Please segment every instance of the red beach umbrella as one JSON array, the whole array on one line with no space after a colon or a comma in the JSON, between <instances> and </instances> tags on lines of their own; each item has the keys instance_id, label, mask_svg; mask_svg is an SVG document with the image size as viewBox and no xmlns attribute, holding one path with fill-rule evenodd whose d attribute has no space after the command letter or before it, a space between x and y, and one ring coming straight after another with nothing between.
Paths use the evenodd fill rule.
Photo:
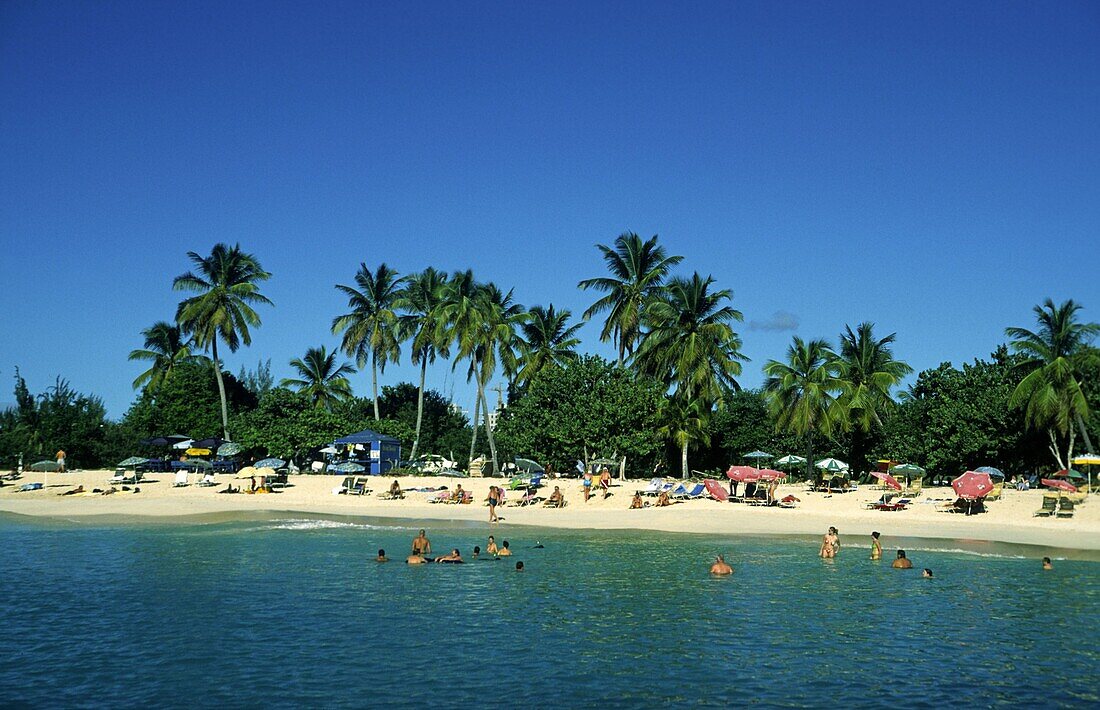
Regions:
<instances>
[{"instance_id":1,"label":"red beach umbrella","mask_svg":"<svg viewBox=\"0 0 1100 710\"><path fill-rule=\"evenodd\" d=\"M1069 492L1076 492L1078 489L1067 481L1047 479L1041 479L1042 484L1051 488L1058 489Z\"/></svg>"},{"instance_id":2,"label":"red beach umbrella","mask_svg":"<svg viewBox=\"0 0 1100 710\"><path fill-rule=\"evenodd\" d=\"M980 473L973 471L967 471L951 482L953 489L960 498L971 500L982 498L992 491L993 485L991 477L986 473Z\"/></svg>"},{"instance_id":3,"label":"red beach umbrella","mask_svg":"<svg viewBox=\"0 0 1100 710\"><path fill-rule=\"evenodd\" d=\"M874 477L882 481L885 485L893 488L898 491L902 490L902 485L890 473L876 472L871 473Z\"/></svg>"},{"instance_id":4,"label":"red beach umbrella","mask_svg":"<svg viewBox=\"0 0 1100 710\"><path fill-rule=\"evenodd\" d=\"M763 469L759 471L759 479L765 481L772 481L787 477L785 473L776 470L768 469Z\"/></svg>"},{"instance_id":5,"label":"red beach umbrella","mask_svg":"<svg viewBox=\"0 0 1100 710\"><path fill-rule=\"evenodd\" d=\"M749 480L746 476L756 476L758 471L754 468L749 466L731 466L726 473L727 477L735 481L743 482ZM755 478L750 480L756 480Z\"/></svg>"},{"instance_id":6,"label":"red beach umbrella","mask_svg":"<svg viewBox=\"0 0 1100 710\"><path fill-rule=\"evenodd\" d=\"M729 497L729 494L727 490L715 480L711 479L705 479L704 482L705 487L711 497L719 501L727 501Z\"/></svg>"}]
</instances>

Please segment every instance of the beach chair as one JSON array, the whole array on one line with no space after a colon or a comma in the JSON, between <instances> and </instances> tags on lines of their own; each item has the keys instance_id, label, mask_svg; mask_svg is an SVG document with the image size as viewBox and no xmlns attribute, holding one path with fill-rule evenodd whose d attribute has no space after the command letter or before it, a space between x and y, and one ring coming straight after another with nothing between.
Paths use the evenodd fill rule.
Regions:
<instances>
[{"instance_id":1,"label":"beach chair","mask_svg":"<svg viewBox=\"0 0 1100 710\"><path fill-rule=\"evenodd\" d=\"M646 496L656 496L660 491L664 483L663 478L657 477L658 478L653 478L647 486L639 491L640 494Z\"/></svg>"},{"instance_id":2,"label":"beach chair","mask_svg":"<svg viewBox=\"0 0 1100 710\"><path fill-rule=\"evenodd\" d=\"M1050 496L1044 495L1041 509L1037 511L1033 514L1033 517L1050 517L1055 514L1058 506L1058 498L1055 496Z\"/></svg>"},{"instance_id":3,"label":"beach chair","mask_svg":"<svg viewBox=\"0 0 1100 710\"><path fill-rule=\"evenodd\" d=\"M340 491L345 494L352 495L363 495L367 489L365 483L360 481L359 477L345 477L340 487Z\"/></svg>"},{"instance_id":4,"label":"beach chair","mask_svg":"<svg viewBox=\"0 0 1100 710\"><path fill-rule=\"evenodd\" d=\"M216 481L212 473L208 473L195 485L202 487L208 487L217 486Z\"/></svg>"},{"instance_id":5,"label":"beach chair","mask_svg":"<svg viewBox=\"0 0 1100 710\"><path fill-rule=\"evenodd\" d=\"M1069 518L1073 516L1076 504L1074 501L1067 497L1061 497L1059 504L1059 508L1056 514L1056 518Z\"/></svg>"},{"instance_id":6,"label":"beach chair","mask_svg":"<svg viewBox=\"0 0 1100 710\"><path fill-rule=\"evenodd\" d=\"M173 483L173 487L186 487L188 484L188 473L185 471L179 471L175 473L175 478Z\"/></svg>"},{"instance_id":7,"label":"beach chair","mask_svg":"<svg viewBox=\"0 0 1100 710\"><path fill-rule=\"evenodd\" d=\"M280 473L276 473L276 475L267 477L268 485L272 488L281 488L285 489L288 485L288 473L284 470Z\"/></svg>"},{"instance_id":8,"label":"beach chair","mask_svg":"<svg viewBox=\"0 0 1100 710\"><path fill-rule=\"evenodd\" d=\"M682 499L686 498L688 494L688 490L684 483L680 483L675 485L673 489L669 493L669 497L673 499Z\"/></svg>"},{"instance_id":9,"label":"beach chair","mask_svg":"<svg viewBox=\"0 0 1100 710\"><path fill-rule=\"evenodd\" d=\"M445 489L439 491L433 496L429 500L430 503L449 503L451 500L451 492Z\"/></svg>"},{"instance_id":10,"label":"beach chair","mask_svg":"<svg viewBox=\"0 0 1100 710\"><path fill-rule=\"evenodd\" d=\"M687 489L683 497L685 500L701 498L705 496L706 487L704 483L699 483Z\"/></svg>"}]
</instances>

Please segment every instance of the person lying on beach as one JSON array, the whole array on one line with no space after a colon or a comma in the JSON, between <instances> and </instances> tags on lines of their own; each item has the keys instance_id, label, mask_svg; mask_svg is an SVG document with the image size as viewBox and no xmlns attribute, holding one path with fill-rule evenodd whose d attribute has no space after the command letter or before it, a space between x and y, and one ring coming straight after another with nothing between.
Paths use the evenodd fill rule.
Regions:
<instances>
[{"instance_id":1,"label":"person lying on beach","mask_svg":"<svg viewBox=\"0 0 1100 710\"><path fill-rule=\"evenodd\" d=\"M555 507L560 508L564 506L564 497L559 486L555 486L554 490L549 497L546 504L549 507Z\"/></svg>"},{"instance_id":2,"label":"person lying on beach","mask_svg":"<svg viewBox=\"0 0 1100 710\"><path fill-rule=\"evenodd\" d=\"M420 529L418 536L412 541L412 555L427 555L431 553L431 547L429 539L426 536L425 529Z\"/></svg>"},{"instance_id":3,"label":"person lying on beach","mask_svg":"<svg viewBox=\"0 0 1100 710\"><path fill-rule=\"evenodd\" d=\"M733 570L731 566L725 562L723 555L718 554L715 561L710 568L710 574L723 576L732 574Z\"/></svg>"},{"instance_id":4,"label":"person lying on beach","mask_svg":"<svg viewBox=\"0 0 1100 710\"><path fill-rule=\"evenodd\" d=\"M386 556L384 549L379 549L378 554L375 561L378 562L387 562L390 560Z\"/></svg>"},{"instance_id":5,"label":"person lying on beach","mask_svg":"<svg viewBox=\"0 0 1100 710\"><path fill-rule=\"evenodd\" d=\"M1044 557L1042 560L1042 570L1052 570L1053 568L1052 562L1050 557Z\"/></svg>"},{"instance_id":6,"label":"person lying on beach","mask_svg":"<svg viewBox=\"0 0 1100 710\"><path fill-rule=\"evenodd\" d=\"M435 558L435 563L445 563L456 564L464 562L458 549L454 547L450 554Z\"/></svg>"},{"instance_id":7,"label":"person lying on beach","mask_svg":"<svg viewBox=\"0 0 1100 710\"><path fill-rule=\"evenodd\" d=\"M824 536L819 554L822 558L834 558L840 548L838 532L837 528L830 526L826 535Z\"/></svg>"},{"instance_id":8,"label":"person lying on beach","mask_svg":"<svg viewBox=\"0 0 1100 710\"><path fill-rule=\"evenodd\" d=\"M506 539L502 544L501 548L498 550L497 555L502 557L505 556L510 556L513 554L509 548L509 543Z\"/></svg>"},{"instance_id":9,"label":"person lying on beach","mask_svg":"<svg viewBox=\"0 0 1100 710\"><path fill-rule=\"evenodd\" d=\"M897 556L891 566L896 569L911 569L913 566L911 561L907 559L905 551L899 549L897 552Z\"/></svg>"},{"instance_id":10,"label":"person lying on beach","mask_svg":"<svg viewBox=\"0 0 1100 710\"><path fill-rule=\"evenodd\" d=\"M68 491L63 492L57 495L65 496L80 494L84 492L84 488L82 484L76 488Z\"/></svg>"},{"instance_id":11,"label":"person lying on beach","mask_svg":"<svg viewBox=\"0 0 1100 710\"><path fill-rule=\"evenodd\" d=\"M227 483L226 488L221 490L217 491L217 493L222 494L235 494L240 492L240 487L233 487L231 483Z\"/></svg>"},{"instance_id":12,"label":"person lying on beach","mask_svg":"<svg viewBox=\"0 0 1100 710\"><path fill-rule=\"evenodd\" d=\"M427 563L427 559L419 554L412 554L407 557L406 562L408 564L423 564Z\"/></svg>"},{"instance_id":13,"label":"person lying on beach","mask_svg":"<svg viewBox=\"0 0 1100 710\"><path fill-rule=\"evenodd\" d=\"M629 509L641 509L645 507L645 504L642 499L640 492L635 492L634 496Z\"/></svg>"},{"instance_id":14,"label":"person lying on beach","mask_svg":"<svg viewBox=\"0 0 1100 710\"><path fill-rule=\"evenodd\" d=\"M656 503L656 507L665 507L671 505L671 501L668 492L663 490L658 496L658 499Z\"/></svg>"},{"instance_id":15,"label":"person lying on beach","mask_svg":"<svg viewBox=\"0 0 1100 710\"><path fill-rule=\"evenodd\" d=\"M871 534L872 539L870 560L880 560L882 556L882 547L879 539L880 533L876 531Z\"/></svg>"}]
</instances>

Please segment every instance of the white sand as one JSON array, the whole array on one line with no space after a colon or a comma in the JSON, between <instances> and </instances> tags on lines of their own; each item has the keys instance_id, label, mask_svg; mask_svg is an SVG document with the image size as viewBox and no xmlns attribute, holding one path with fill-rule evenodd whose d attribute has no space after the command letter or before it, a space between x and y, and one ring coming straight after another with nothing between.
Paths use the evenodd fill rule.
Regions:
<instances>
[{"instance_id":1,"label":"white sand","mask_svg":"<svg viewBox=\"0 0 1100 710\"><path fill-rule=\"evenodd\" d=\"M908 510L893 512L866 510L865 504L878 498L882 490L868 486L847 494L806 493L801 486L781 486L779 497L792 493L802 500L797 509L780 509L700 500L678 503L669 507L628 510L633 492L645 486L643 481L615 482L610 499L595 497L585 504L578 479L563 479L540 491L544 495L560 484L569 504L563 509L507 504L498 512L505 519L500 528L515 524L568 528L633 529L726 534L823 534L829 525L836 525L844 536L864 536L877 529L885 536L940 538L1030 544L1084 550L1100 550L1100 493L1078 508L1072 519L1036 518L1032 514L1041 507L1042 491L1006 491L1000 500L988 503L986 514L970 516L940 512L930 499L954 500L951 488L929 488ZM107 496L58 496L76 486L107 488L112 471L93 471L47 475L48 490L16 493L19 484L43 481L43 473L29 473L0 489L0 511L26 515L77 518L85 516L178 516L243 511L288 512L396 517L414 520L489 520L485 502L489 485L500 479L409 477L399 478L402 488L461 485L475 494L473 505L432 504L427 493L408 493L404 500L389 501L378 497L394 479L385 477L367 477L374 490L367 496L332 495L332 489L340 484L342 476L292 476L287 490L265 495L228 495L215 493L230 481L247 489L249 483L219 474L217 488L172 487L173 474L152 474L140 484L140 493L118 493ZM505 501L518 499L518 494L509 491Z\"/></svg>"}]
</instances>

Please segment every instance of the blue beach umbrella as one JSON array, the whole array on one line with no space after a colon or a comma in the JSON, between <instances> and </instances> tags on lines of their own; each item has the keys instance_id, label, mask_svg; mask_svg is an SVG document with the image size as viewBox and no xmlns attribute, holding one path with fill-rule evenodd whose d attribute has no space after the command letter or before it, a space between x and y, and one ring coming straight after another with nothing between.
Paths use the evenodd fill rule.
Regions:
<instances>
[{"instance_id":1,"label":"blue beach umbrella","mask_svg":"<svg viewBox=\"0 0 1100 710\"><path fill-rule=\"evenodd\" d=\"M359 473L365 471L365 467L355 462L343 462L329 467L329 471L335 471L341 473Z\"/></svg>"},{"instance_id":2,"label":"blue beach umbrella","mask_svg":"<svg viewBox=\"0 0 1100 710\"><path fill-rule=\"evenodd\" d=\"M269 467L275 469L277 469L285 465L286 462L281 459L272 457L259 460L253 464L255 468Z\"/></svg>"}]
</instances>

